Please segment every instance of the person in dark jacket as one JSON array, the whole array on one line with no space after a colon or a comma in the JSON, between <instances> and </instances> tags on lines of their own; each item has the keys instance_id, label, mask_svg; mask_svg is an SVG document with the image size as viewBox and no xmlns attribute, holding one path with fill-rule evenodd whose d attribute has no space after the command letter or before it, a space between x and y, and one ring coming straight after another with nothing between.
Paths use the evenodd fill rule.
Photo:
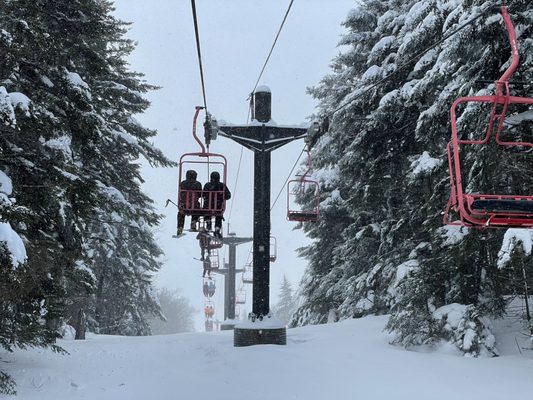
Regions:
<instances>
[{"instance_id":1,"label":"person in dark jacket","mask_svg":"<svg viewBox=\"0 0 533 400\"><path fill-rule=\"evenodd\" d=\"M186 179L180 183L179 190L179 196L178 201L179 209L177 219L177 234L178 236L182 234L185 220L185 213L181 209L190 210L199 210L201 207L200 202L202 187L201 183L196 180L197 176L197 172L193 170L188 170L186 173ZM199 215L194 213L191 217L191 230L196 231L197 227Z\"/></svg>"},{"instance_id":2,"label":"person in dark jacket","mask_svg":"<svg viewBox=\"0 0 533 400\"><path fill-rule=\"evenodd\" d=\"M203 189L204 209L215 210L222 210L223 205L225 200L231 199L231 193L225 184L220 181L220 175L216 170L210 174L210 181L205 184ZM220 214L215 217L215 230L214 235L217 237L222 237L222 222L223 218ZM211 231L212 219L211 215L205 215L204 218L206 229Z\"/></svg>"},{"instance_id":3,"label":"person in dark jacket","mask_svg":"<svg viewBox=\"0 0 533 400\"><path fill-rule=\"evenodd\" d=\"M209 278L211 274L211 262L209 256L207 256L203 262L203 273L202 277L206 278L206 273Z\"/></svg>"},{"instance_id":4,"label":"person in dark jacket","mask_svg":"<svg viewBox=\"0 0 533 400\"><path fill-rule=\"evenodd\" d=\"M211 280L209 280L208 285L207 292L209 297L212 297L215 293L216 288L215 283Z\"/></svg>"},{"instance_id":5,"label":"person in dark jacket","mask_svg":"<svg viewBox=\"0 0 533 400\"><path fill-rule=\"evenodd\" d=\"M211 245L211 241L213 238L209 233L206 228L202 227L201 226L200 231L196 237L196 238L199 242L199 244L201 251L201 256L200 260L204 262L206 251L208 256L209 255L210 245Z\"/></svg>"}]
</instances>

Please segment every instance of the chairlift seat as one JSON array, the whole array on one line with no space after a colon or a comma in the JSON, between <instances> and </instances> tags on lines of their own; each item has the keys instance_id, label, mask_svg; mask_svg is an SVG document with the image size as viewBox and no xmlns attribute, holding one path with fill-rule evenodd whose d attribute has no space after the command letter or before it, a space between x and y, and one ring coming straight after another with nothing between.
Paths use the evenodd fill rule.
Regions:
<instances>
[{"instance_id":1,"label":"chairlift seat","mask_svg":"<svg viewBox=\"0 0 533 400\"><path fill-rule=\"evenodd\" d=\"M509 214L507 213L526 214L533 214L533 199L477 199L473 201L471 207L474 212L502 213Z\"/></svg>"},{"instance_id":2,"label":"chairlift seat","mask_svg":"<svg viewBox=\"0 0 533 400\"><path fill-rule=\"evenodd\" d=\"M319 185L318 181L303 176L298 179L289 181L287 185L287 220L291 221L308 222L315 222L319 220L320 198ZM302 195L309 192L312 192L312 200L311 209L304 210L293 207L290 204L295 202L290 200L297 199L297 196Z\"/></svg>"},{"instance_id":3,"label":"chairlift seat","mask_svg":"<svg viewBox=\"0 0 533 400\"><path fill-rule=\"evenodd\" d=\"M295 211L289 210L287 215L287 219L290 221L313 222L318 220L318 213L314 211Z\"/></svg>"}]
</instances>

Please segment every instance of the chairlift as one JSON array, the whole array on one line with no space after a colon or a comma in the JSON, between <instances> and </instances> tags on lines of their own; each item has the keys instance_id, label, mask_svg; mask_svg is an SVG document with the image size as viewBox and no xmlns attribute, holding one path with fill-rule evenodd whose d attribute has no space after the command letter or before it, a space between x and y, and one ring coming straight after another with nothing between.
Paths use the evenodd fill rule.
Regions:
<instances>
[{"instance_id":1,"label":"chairlift","mask_svg":"<svg viewBox=\"0 0 533 400\"><path fill-rule=\"evenodd\" d=\"M275 262L277 258L277 241L275 237L274 236L270 236L270 262Z\"/></svg>"},{"instance_id":2,"label":"chairlift","mask_svg":"<svg viewBox=\"0 0 533 400\"><path fill-rule=\"evenodd\" d=\"M206 333L207 332L212 332L213 330L214 325L213 324L213 320L211 319L206 319L204 323Z\"/></svg>"},{"instance_id":3,"label":"chairlift","mask_svg":"<svg viewBox=\"0 0 533 400\"><path fill-rule=\"evenodd\" d=\"M212 297L215 293L216 289L216 281L214 278L210 277L204 277L203 280L203 292L204 296L208 299Z\"/></svg>"},{"instance_id":4,"label":"chairlift","mask_svg":"<svg viewBox=\"0 0 533 400\"><path fill-rule=\"evenodd\" d=\"M200 169L207 172L207 183L211 172L218 171L221 176L221 182L225 184L227 181L227 163L226 158L221 154L207 152L205 147L196 134L196 126L198 114L203 107L197 106L194 116L192 133L194 138L201 147L201 152L184 153L180 158L179 165L178 196L178 208L180 212L188 216L194 215L210 217L223 215L225 210L225 197L224 190L218 191L205 191L202 189L189 189L184 186L187 171L194 170L199 174Z\"/></svg>"},{"instance_id":5,"label":"chairlift","mask_svg":"<svg viewBox=\"0 0 533 400\"><path fill-rule=\"evenodd\" d=\"M205 317L207 318L211 318L214 316L215 310L213 303L209 300L205 302L204 311Z\"/></svg>"},{"instance_id":6,"label":"chairlift","mask_svg":"<svg viewBox=\"0 0 533 400\"><path fill-rule=\"evenodd\" d=\"M245 265L244 268L242 275L242 280L243 284L253 284L253 268L251 263L249 263Z\"/></svg>"},{"instance_id":7,"label":"chairlift","mask_svg":"<svg viewBox=\"0 0 533 400\"><path fill-rule=\"evenodd\" d=\"M209 251L209 255L211 264L211 269L214 270L218 270L220 266L219 254L218 249L212 249Z\"/></svg>"},{"instance_id":8,"label":"chairlift","mask_svg":"<svg viewBox=\"0 0 533 400\"><path fill-rule=\"evenodd\" d=\"M222 248L223 247L223 243L222 238L217 237L211 234L205 230L198 232L197 238L200 242L200 247L204 249L209 251Z\"/></svg>"},{"instance_id":9,"label":"chairlift","mask_svg":"<svg viewBox=\"0 0 533 400\"><path fill-rule=\"evenodd\" d=\"M467 183L464 188L465 179L470 172L462 170L461 151L465 152L468 146L486 146L493 142L490 137L494 135L494 142L502 147L507 151L517 151L530 152L533 147L533 143L525 141L507 140L502 134L506 133L504 124L508 124L505 118L510 116L509 106L514 105L521 107L533 106L533 98L511 96L509 79L519 65L519 53L515 30L506 6L501 6L501 12L509 38L512 54L512 62L499 80L495 82L495 95L461 97L454 102L451 109L452 140L447 144L451 192L444 216L444 223L450 225L486 227L515 228L533 227L533 196L529 195L497 194L472 193ZM478 140L471 140L461 139L458 131L456 111L457 106L464 103L477 103L481 106L488 105L491 111L484 137ZM449 214L451 209L459 215L459 220L451 221Z\"/></svg>"},{"instance_id":10,"label":"chairlift","mask_svg":"<svg viewBox=\"0 0 533 400\"><path fill-rule=\"evenodd\" d=\"M308 158L307 163L308 170L302 175L297 175L295 179L289 181L287 185L287 218L289 221L308 222L316 222L319 218L320 195L319 182L308 176L312 166L309 150L307 150L307 154ZM298 207L297 200L303 196L313 196L305 205L305 208Z\"/></svg>"},{"instance_id":11,"label":"chairlift","mask_svg":"<svg viewBox=\"0 0 533 400\"><path fill-rule=\"evenodd\" d=\"M245 304L246 302L246 291L242 290L237 291L235 303L238 304Z\"/></svg>"}]
</instances>

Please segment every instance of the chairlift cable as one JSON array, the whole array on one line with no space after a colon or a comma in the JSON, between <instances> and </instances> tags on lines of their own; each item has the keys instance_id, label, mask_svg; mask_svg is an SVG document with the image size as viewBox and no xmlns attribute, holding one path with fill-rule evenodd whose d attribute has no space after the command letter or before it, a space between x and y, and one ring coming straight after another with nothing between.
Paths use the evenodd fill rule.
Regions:
<instances>
[{"instance_id":1,"label":"chairlift cable","mask_svg":"<svg viewBox=\"0 0 533 400\"><path fill-rule=\"evenodd\" d=\"M201 81L203 98L205 111L207 115L207 104L205 86L204 78L202 61L200 44L199 31L197 17L196 9L195 0L191 0L192 11L194 24L197 52Z\"/></svg>"},{"instance_id":2,"label":"chairlift cable","mask_svg":"<svg viewBox=\"0 0 533 400\"><path fill-rule=\"evenodd\" d=\"M305 151L306 150L306 146L304 146L298 158L294 164L286 179L279 192L270 209L271 212L277 202L281 194L284 190L294 170L298 164L299 161L302 155Z\"/></svg>"},{"instance_id":3,"label":"chairlift cable","mask_svg":"<svg viewBox=\"0 0 533 400\"><path fill-rule=\"evenodd\" d=\"M399 66L391 73L369 87L360 95L352 99L341 105L323 117L326 118L330 118L339 111L345 108L372 90L391 79L397 72L402 70L412 64L413 62L418 60L428 52L433 49L478 20L494 8L496 4L491 4L486 9L445 36L437 42L421 51L413 57Z\"/></svg>"},{"instance_id":4,"label":"chairlift cable","mask_svg":"<svg viewBox=\"0 0 533 400\"><path fill-rule=\"evenodd\" d=\"M265 70L276 44L282 29L287 18L291 8L294 1L295 0L291 0L284 17L279 29L277 33L274 41L268 54L258 78L251 93L254 93Z\"/></svg>"}]
</instances>

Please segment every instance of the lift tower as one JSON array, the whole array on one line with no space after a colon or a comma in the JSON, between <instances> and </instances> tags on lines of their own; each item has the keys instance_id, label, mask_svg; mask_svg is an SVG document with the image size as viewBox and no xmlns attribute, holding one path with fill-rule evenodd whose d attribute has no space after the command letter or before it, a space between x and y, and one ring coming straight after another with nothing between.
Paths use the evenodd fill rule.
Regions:
<instances>
[{"instance_id":1,"label":"lift tower","mask_svg":"<svg viewBox=\"0 0 533 400\"><path fill-rule=\"evenodd\" d=\"M271 118L271 90L265 86L259 86L253 94L251 99L252 121L247 125L230 125L222 124L218 127L220 135L231 139L254 152L254 215L253 238L253 301L251 318L245 328L235 327L234 340L234 345L238 347L259 344L286 344L286 331L285 326L276 327L272 324L263 324L259 323L269 314L269 296L270 278L269 274L270 260L270 248L269 244L271 227L270 218L271 164L271 152L295 140L306 137L308 129L300 127L275 125Z\"/></svg>"},{"instance_id":2,"label":"lift tower","mask_svg":"<svg viewBox=\"0 0 533 400\"><path fill-rule=\"evenodd\" d=\"M230 330L234 328L235 312L235 302L236 298L235 293L236 292L235 287L236 273L244 271L241 269L236 269L236 247L241 244L249 242L253 240L253 238L243 237L237 237L235 233L230 233L222 239L223 243L229 246L229 262L225 265L225 269L216 271L216 272L225 275L224 306L224 321L220 326L221 330Z\"/></svg>"}]
</instances>

